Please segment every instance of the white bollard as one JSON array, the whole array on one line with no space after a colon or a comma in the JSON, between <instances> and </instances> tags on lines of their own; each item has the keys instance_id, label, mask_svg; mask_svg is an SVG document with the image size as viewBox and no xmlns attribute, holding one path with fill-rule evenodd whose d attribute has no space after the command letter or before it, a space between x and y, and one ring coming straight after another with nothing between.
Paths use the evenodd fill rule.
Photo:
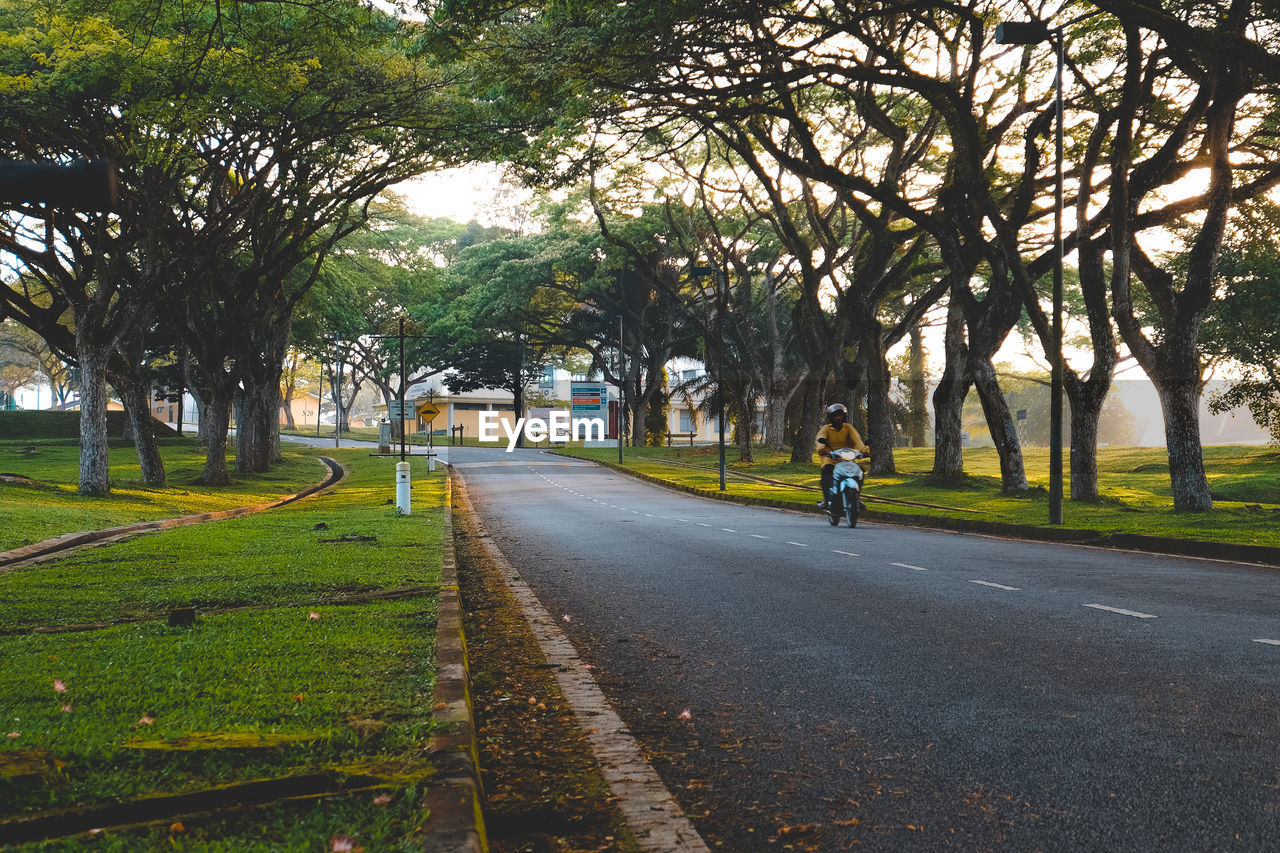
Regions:
<instances>
[{"instance_id":1,"label":"white bollard","mask_svg":"<svg viewBox=\"0 0 1280 853\"><path fill-rule=\"evenodd\" d=\"M428 453L428 471L433 473L435 471L436 461L436 455L433 453Z\"/></svg>"},{"instance_id":2,"label":"white bollard","mask_svg":"<svg viewBox=\"0 0 1280 853\"><path fill-rule=\"evenodd\" d=\"M404 515L409 515L411 510L410 497L411 492L410 471L410 463L402 461L396 464L396 504L398 512Z\"/></svg>"}]
</instances>

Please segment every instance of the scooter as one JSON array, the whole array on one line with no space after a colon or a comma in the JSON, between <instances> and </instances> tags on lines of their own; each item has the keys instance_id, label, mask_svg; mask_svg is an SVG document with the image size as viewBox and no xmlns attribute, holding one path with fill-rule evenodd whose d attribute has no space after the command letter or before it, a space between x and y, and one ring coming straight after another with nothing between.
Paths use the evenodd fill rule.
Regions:
<instances>
[{"instance_id":1,"label":"scooter","mask_svg":"<svg viewBox=\"0 0 1280 853\"><path fill-rule=\"evenodd\" d=\"M843 448L831 452L834 462L832 483L827 496L830 526L838 526L842 514L847 520L850 528L856 527L860 508L860 495L865 477L865 470L860 463L870 458L866 453L850 448Z\"/></svg>"}]
</instances>

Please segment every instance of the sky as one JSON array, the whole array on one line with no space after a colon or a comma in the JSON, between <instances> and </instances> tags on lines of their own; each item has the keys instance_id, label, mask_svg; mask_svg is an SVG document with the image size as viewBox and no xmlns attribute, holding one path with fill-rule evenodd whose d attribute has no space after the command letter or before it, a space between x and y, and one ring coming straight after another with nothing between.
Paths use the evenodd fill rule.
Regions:
<instances>
[{"instance_id":1,"label":"sky","mask_svg":"<svg viewBox=\"0 0 1280 853\"><path fill-rule=\"evenodd\" d=\"M464 223L474 220L485 226L500 224L511 225L512 207L529 198L528 191L503 180L497 166L483 164L478 165L441 170L395 186L392 190L403 197L412 211L424 216L449 218Z\"/></svg>"}]
</instances>

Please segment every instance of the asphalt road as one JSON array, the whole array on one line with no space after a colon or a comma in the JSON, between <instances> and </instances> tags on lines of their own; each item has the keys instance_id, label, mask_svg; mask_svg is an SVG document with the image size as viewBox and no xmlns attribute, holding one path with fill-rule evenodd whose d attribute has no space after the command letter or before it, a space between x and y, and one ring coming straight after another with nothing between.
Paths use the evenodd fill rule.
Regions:
<instances>
[{"instance_id":1,"label":"asphalt road","mask_svg":"<svg viewBox=\"0 0 1280 853\"><path fill-rule=\"evenodd\" d=\"M493 538L564 628L680 803L713 849L916 850L1277 850L1280 842L1280 572L1248 566L953 534L864 522L855 530L829 527L822 517L728 505L672 493L605 470L531 451L453 449L451 456Z\"/></svg>"}]
</instances>

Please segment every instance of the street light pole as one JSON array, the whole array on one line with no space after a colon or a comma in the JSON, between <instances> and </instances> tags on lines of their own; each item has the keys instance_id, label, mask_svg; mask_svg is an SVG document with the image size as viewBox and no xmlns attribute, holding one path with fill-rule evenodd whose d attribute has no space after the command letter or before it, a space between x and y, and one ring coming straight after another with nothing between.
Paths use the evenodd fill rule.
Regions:
<instances>
[{"instance_id":1,"label":"street light pole","mask_svg":"<svg viewBox=\"0 0 1280 853\"><path fill-rule=\"evenodd\" d=\"M725 298L728 285L726 271L722 268L717 271L717 382L719 450L719 490L723 492L726 488L725 405L723 393L724 349L723 317L725 310Z\"/></svg>"},{"instance_id":2,"label":"street light pole","mask_svg":"<svg viewBox=\"0 0 1280 853\"><path fill-rule=\"evenodd\" d=\"M341 427L343 419L342 398L342 387L345 370L345 362L342 355L340 335L335 335L335 365L337 369L337 381L331 385L334 393L336 410L335 417L335 449L340 448Z\"/></svg>"},{"instance_id":3,"label":"street light pole","mask_svg":"<svg viewBox=\"0 0 1280 853\"><path fill-rule=\"evenodd\" d=\"M618 420L618 462L621 467L624 463L624 443L623 439L625 404L625 356L623 346L623 316L620 311L618 319L619 329L619 397Z\"/></svg>"},{"instance_id":4,"label":"street light pole","mask_svg":"<svg viewBox=\"0 0 1280 853\"><path fill-rule=\"evenodd\" d=\"M402 315L399 319L399 366L400 386L399 401L400 405L399 424L401 435L400 461L405 463L406 451L405 420L406 387L405 380L406 376L405 369L405 319Z\"/></svg>"},{"instance_id":5,"label":"street light pole","mask_svg":"<svg viewBox=\"0 0 1280 853\"><path fill-rule=\"evenodd\" d=\"M1024 45L1049 43L1056 48L1056 69L1054 81L1056 121L1055 138L1055 210L1054 214L1055 248L1052 290L1052 325L1049 357L1051 363L1049 524L1063 524L1063 457L1062 448L1064 364L1063 359L1063 281L1064 249L1063 226L1064 192L1063 162L1064 158L1064 97L1063 93L1065 57L1064 33L1061 27L1051 28L1041 21L1005 22L996 26L995 39L1000 44Z\"/></svg>"}]
</instances>

